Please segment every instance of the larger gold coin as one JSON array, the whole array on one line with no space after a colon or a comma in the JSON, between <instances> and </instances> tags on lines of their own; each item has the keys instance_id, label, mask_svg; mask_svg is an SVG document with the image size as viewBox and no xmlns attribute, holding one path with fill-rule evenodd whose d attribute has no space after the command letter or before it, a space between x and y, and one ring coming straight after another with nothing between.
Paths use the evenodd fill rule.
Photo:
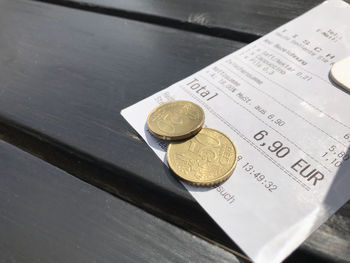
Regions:
<instances>
[{"instance_id":1,"label":"larger gold coin","mask_svg":"<svg viewBox=\"0 0 350 263\"><path fill-rule=\"evenodd\" d=\"M164 103L152 111L149 115L147 119L147 124L150 131L155 137L166 140L179 140L187 138L199 132L204 124L204 112L201 107L191 102L187 101L174 101L172 102Z\"/></svg>"},{"instance_id":2,"label":"larger gold coin","mask_svg":"<svg viewBox=\"0 0 350 263\"><path fill-rule=\"evenodd\" d=\"M172 171L182 179L191 184L199 186L212 186L221 183L230 177L236 165L237 159L236 149L234 143L224 134L216 130L207 128L203 128L197 135L188 140L179 142L171 143L168 148L167 153L167 161Z\"/></svg>"}]
</instances>

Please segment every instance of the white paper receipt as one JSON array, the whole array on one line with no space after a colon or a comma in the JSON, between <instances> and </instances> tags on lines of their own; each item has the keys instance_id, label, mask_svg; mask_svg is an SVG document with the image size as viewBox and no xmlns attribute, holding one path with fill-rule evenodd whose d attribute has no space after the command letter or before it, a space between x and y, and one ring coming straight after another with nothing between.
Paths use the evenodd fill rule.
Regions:
<instances>
[{"instance_id":1,"label":"white paper receipt","mask_svg":"<svg viewBox=\"0 0 350 263\"><path fill-rule=\"evenodd\" d=\"M256 41L163 90L123 110L122 114L125 118L147 142L161 160L165 162L166 144L153 138L148 132L146 126L146 118L155 107L170 100L189 100L201 106L205 112L205 126L221 130L234 141L239 155L237 167L229 180L217 187L200 192L188 185L184 185L198 202L218 224L246 253L254 262L265 263L280 262L296 248L331 215L350 199L350 155L349 151L350 139L350 94L329 81L329 70L334 63L350 55L350 6L339 0L332 0L323 3L310 11L277 29Z\"/></svg>"}]
</instances>

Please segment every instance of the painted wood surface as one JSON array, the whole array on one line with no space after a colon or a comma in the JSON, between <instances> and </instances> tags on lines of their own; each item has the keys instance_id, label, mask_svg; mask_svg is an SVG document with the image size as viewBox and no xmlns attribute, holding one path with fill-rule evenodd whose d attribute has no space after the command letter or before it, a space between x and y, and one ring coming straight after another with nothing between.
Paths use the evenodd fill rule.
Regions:
<instances>
[{"instance_id":1,"label":"painted wood surface","mask_svg":"<svg viewBox=\"0 0 350 263\"><path fill-rule=\"evenodd\" d=\"M0 0L0 113L1 133L4 139L77 176L139 206L166 220L233 250L240 251L235 245L205 213L181 185L171 175L168 170L122 118L119 113L121 109L181 79L244 45L243 43L131 20L26 0ZM298 259L344 261L349 261L349 204L311 236L289 260Z\"/></svg>"},{"instance_id":2,"label":"painted wood surface","mask_svg":"<svg viewBox=\"0 0 350 263\"><path fill-rule=\"evenodd\" d=\"M0 140L0 164L1 168L0 185L0 262L138 262L241 262L232 254L193 235L151 215L93 186L78 179L47 163Z\"/></svg>"},{"instance_id":3,"label":"painted wood surface","mask_svg":"<svg viewBox=\"0 0 350 263\"><path fill-rule=\"evenodd\" d=\"M160 0L39 0L41 1L55 3L72 7L129 18L135 20L149 22L187 30L200 32L211 35L248 42L254 40L302 14L312 8L323 2L323 0L285 0L281 1L277 0L247 0L243 1L235 0L220 0L216 1L208 0L174 0L170 1ZM349 4L350 0L345 0Z\"/></svg>"}]
</instances>

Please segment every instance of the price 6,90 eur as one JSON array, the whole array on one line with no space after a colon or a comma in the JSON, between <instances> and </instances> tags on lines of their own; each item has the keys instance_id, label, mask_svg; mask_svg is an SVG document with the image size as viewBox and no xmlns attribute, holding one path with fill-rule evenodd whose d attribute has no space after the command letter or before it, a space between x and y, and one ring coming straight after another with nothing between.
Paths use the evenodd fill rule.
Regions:
<instances>
[{"instance_id":1,"label":"price 6,90 eur","mask_svg":"<svg viewBox=\"0 0 350 263\"><path fill-rule=\"evenodd\" d=\"M278 141L275 141L270 145L266 148L272 153L275 153L276 157L280 158L284 158L285 157L290 153L290 149L288 147L284 147L282 142ZM265 146L266 144L266 143L262 141L268 134L268 132L264 130L260 130L257 134L254 135L254 139L258 141L261 141L260 146Z\"/></svg>"}]
</instances>

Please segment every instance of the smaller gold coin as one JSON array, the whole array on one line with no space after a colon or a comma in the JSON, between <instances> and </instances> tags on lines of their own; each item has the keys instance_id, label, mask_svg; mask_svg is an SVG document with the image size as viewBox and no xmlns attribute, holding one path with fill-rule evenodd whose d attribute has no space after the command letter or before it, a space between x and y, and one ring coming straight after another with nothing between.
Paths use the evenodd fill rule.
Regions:
<instances>
[{"instance_id":1,"label":"smaller gold coin","mask_svg":"<svg viewBox=\"0 0 350 263\"><path fill-rule=\"evenodd\" d=\"M167 153L167 161L172 171L182 179L191 184L198 186L212 186L220 183L228 179L233 172L237 161L237 153L234 143L224 134L216 130L208 128L203 128L197 135L185 141L171 143L168 148Z\"/></svg>"},{"instance_id":2,"label":"smaller gold coin","mask_svg":"<svg viewBox=\"0 0 350 263\"><path fill-rule=\"evenodd\" d=\"M147 125L150 131L155 137L166 140L179 140L187 138L199 132L204 124L204 113L203 109L199 106L191 102L187 101L179 101L181 100L165 103L154 109L149 115L147 119Z\"/></svg>"}]
</instances>

